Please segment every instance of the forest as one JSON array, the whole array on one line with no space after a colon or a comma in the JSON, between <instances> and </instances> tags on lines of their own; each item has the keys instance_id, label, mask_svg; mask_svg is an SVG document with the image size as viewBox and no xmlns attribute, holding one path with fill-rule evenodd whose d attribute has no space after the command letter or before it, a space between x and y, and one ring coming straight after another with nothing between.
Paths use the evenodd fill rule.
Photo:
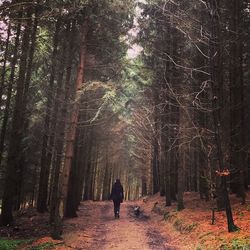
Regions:
<instances>
[{"instance_id":1,"label":"forest","mask_svg":"<svg viewBox=\"0 0 250 250\"><path fill-rule=\"evenodd\" d=\"M250 2L245 0L55 0L0 0L0 215L0 250L16 248L1 248L1 238L6 239L5 229L15 230L21 212L31 209L41 216L46 215L49 227L46 233L54 239L63 239L65 220L79 216L78 212L92 204L109 204L110 192L114 181L119 178L124 188L125 203L135 205L137 201L145 204L157 196L165 210L172 207L177 214L188 210L191 203L188 197L192 194L208 213L207 223L211 223L209 214L223 214L224 230L232 234L245 232L246 248L188 248L193 249L250 249L250 235L247 231L250 225L250 203L248 190L250 183L250 110ZM235 206L240 214L245 214L246 231L235 216ZM147 249L187 249L183 247L168 248L144 248ZM73 249L98 249L93 247Z\"/></svg>"}]
</instances>

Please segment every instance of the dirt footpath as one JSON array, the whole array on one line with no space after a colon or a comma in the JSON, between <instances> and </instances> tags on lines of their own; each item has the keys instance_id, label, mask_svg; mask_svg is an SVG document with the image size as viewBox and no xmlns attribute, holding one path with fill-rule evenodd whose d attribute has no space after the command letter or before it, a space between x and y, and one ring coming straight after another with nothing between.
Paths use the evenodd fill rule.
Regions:
<instances>
[{"instance_id":1,"label":"dirt footpath","mask_svg":"<svg viewBox=\"0 0 250 250\"><path fill-rule=\"evenodd\" d=\"M77 218L66 220L64 223L64 233L63 238L65 239L65 243L68 249L101 250L174 250L175 248L166 247L168 244L167 239L160 235L158 231L150 225L150 219L146 220L138 219L134 217L131 211L131 207L134 203L122 203L121 208L120 219L114 219L113 212L113 202L83 202L80 207Z\"/></svg>"}]
</instances>

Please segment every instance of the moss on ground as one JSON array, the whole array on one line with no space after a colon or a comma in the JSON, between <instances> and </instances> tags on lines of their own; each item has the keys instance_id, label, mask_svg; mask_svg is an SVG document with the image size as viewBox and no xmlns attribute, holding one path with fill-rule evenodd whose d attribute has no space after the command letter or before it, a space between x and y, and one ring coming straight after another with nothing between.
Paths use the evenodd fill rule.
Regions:
<instances>
[{"instance_id":1,"label":"moss on ground","mask_svg":"<svg viewBox=\"0 0 250 250\"><path fill-rule=\"evenodd\" d=\"M45 242L38 245L33 245L34 239L30 240L22 240L4 239L0 239L0 250L20 250L18 249L25 250L49 250L54 249L56 245L61 244L59 243Z\"/></svg>"},{"instance_id":2,"label":"moss on ground","mask_svg":"<svg viewBox=\"0 0 250 250\"><path fill-rule=\"evenodd\" d=\"M24 240L20 240L6 239L0 239L0 250L13 250L17 249L18 246L25 242Z\"/></svg>"},{"instance_id":3,"label":"moss on ground","mask_svg":"<svg viewBox=\"0 0 250 250\"><path fill-rule=\"evenodd\" d=\"M249 237L247 240L247 238L239 239L236 238L232 240L231 243L223 245L220 248L220 250L250 250L250 241Z\"/></svg>"}]
</instances>

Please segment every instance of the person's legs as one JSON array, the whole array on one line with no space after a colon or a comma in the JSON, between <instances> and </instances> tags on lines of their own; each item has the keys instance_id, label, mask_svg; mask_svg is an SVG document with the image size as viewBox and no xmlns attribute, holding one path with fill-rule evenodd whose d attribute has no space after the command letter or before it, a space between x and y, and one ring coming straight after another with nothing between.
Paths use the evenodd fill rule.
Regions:
<instances>
[{"instance_id":1,"label":"person's legs","mask_svg":"<svg viewBox=\"0 0 250 250\"><path fill-rule=\"evenodd\" d=\"M117 201L115 200L113 200L114 206L114 215L116 219L117 216Z\"/></svg>"},{"instance_id":2,"label":"person's legs","mask_svg":"<svg viewBox=\"0 0 250 250\"><path fill-rule=\"evenodd\" d=\"M114 214L116 217L116 202L117 201L113 200L114 208Z\"/></svg>"},{"instance_id":3,"label":"person's legs","mask_svg":"<svg viewBox=\"0 0 250 250\"><path fill-rule=\"evenodd\" d=\"M120 201L117 201L117 215L119 219L120 207Z\"/></svg>"},{"instance_id":4,"label":"person's legs","mask_svg":"<svg viewBox=\"0 0 250 250\"><path fill-rule=\"evenodd\" d=\"M113 200L114 206L114 212L115 218L118 217L119 218L120 204L120 202L116 200Z\"/></svg>"}]
</instances>

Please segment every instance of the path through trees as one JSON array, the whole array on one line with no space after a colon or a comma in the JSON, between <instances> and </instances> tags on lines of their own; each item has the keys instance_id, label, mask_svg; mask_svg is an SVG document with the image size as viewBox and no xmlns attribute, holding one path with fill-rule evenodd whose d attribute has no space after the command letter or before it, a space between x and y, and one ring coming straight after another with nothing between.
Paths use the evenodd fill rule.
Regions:
<instances>
[{"instance_id":1,"label":"path through trees","mask_svg":"<svg viewBox=\"0 0 250 250\"><path fill-rule=\"evenodd\" d=\"M135 203L130 202L122 204L121 209L121 214L120 219L114 219L113 214L113 206L112 202L83 202L79 208L78 218L66 220L65 224L65 228L63 236L65 241L65 245L72 249L83 249L90 250L94 249L111 250L168 250L174 250L174 247L169 247L170 242L157 231L150 222L150 220L141 220L132 216L130 207L135 205Z\"/></svg>"}]
</instances>

